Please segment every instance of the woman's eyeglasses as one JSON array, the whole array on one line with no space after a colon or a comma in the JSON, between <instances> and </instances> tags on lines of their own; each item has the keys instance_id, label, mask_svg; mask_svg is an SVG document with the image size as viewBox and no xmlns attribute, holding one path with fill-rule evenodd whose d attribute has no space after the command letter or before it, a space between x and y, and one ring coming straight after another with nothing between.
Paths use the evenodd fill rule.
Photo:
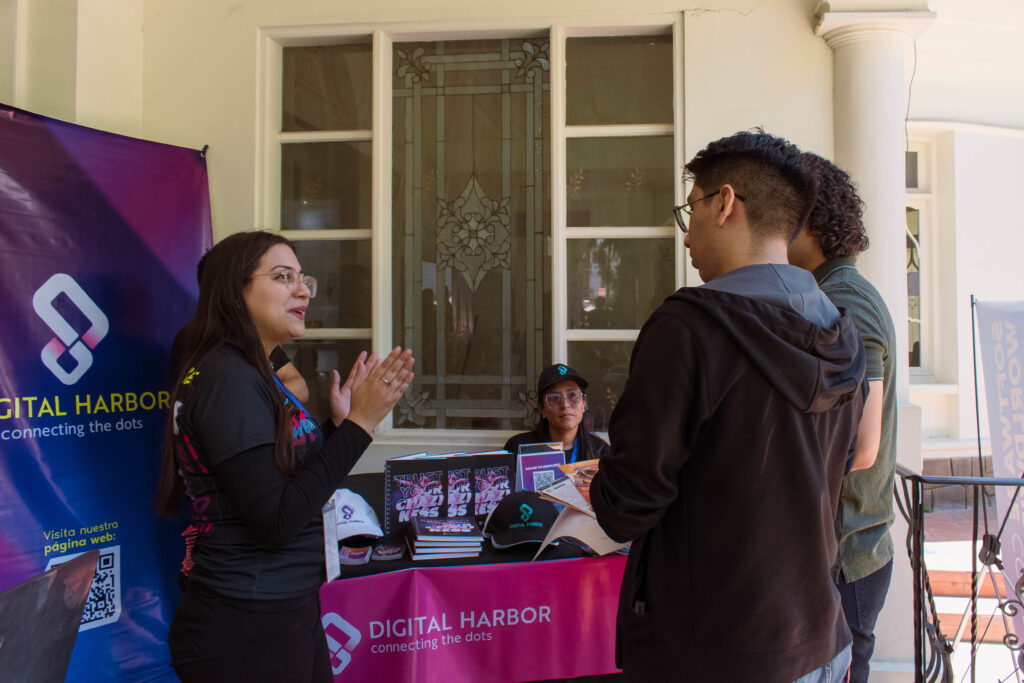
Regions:
<instances>
[{"instance_id":1,"label":"woman's eyeglasses","mask_svg":"<svg viewBox=\"0 0 1024 683\"><path fill-rule=\"evenodd\" d=\"M281 268L268 273L255 274L250 277L270 277L274 282L278 282L288 287L290 291L295 292L299 287L300 283L305 285L310 293L310 298L315 298L317 291L317 281L315 277L296 271L290 268Z\"/></svg>"},{"instance_id":2,"label":"woman's eyeglasses","mask_svg":"<svg viewBox=\"0 0 1024 683\"><path fill-rule=\"evenodd\" d=\"M570 406L575 407L581 404L584 398L584 393L580 390L572 390L564 394L554 393L545 394L543 398L545 405L549 408L557 408L565 400Z\"/></svg>"}]
</instances>

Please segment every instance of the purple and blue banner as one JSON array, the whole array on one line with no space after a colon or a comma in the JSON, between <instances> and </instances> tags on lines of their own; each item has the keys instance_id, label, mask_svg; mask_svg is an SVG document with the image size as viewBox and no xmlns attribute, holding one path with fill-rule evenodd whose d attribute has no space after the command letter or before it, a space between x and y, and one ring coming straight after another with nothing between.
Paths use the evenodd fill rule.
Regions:
<instances>
[{"instance_id":1,"label":"purple and blue banner","mask_svg":"<svg viewBox=\"0 0 1024 683\"><path fill-rule=\"evenodd\" d=\"M1024 345L1024 301L996 302L976 302L981 357L986 397L994 477L1002 478L1021 478L1024 474ZM1018 496L1012 487L996 486L995 490L999 520L1005 520L1001 539L1003 570L1008 586L1016 586L1024 574L1024 496ZM1018 612L1012 615L1016 634L1024 633L1024 614Z\"/></svg>"},{"instance_id":2,"label":"purple and blue banner","mask_svg":"<svg viewBox=\"0 0 1024 683\"><path fill-rule=\"evenodd\" d=\"M197 292L195 265L212 241L206 162L199 151L105 133L0 105L0 280L4 291L0 329L0 572L0 592L87 551L100 550L100 559L67 674L68 681L132 680L139 681L173 680L166 643L167 628L181 594L175 581L183 553L182 522L156 518L150 504L156 481L169 387L168 359L172 338L192 314Z\"/></svg>"}]
</instances>

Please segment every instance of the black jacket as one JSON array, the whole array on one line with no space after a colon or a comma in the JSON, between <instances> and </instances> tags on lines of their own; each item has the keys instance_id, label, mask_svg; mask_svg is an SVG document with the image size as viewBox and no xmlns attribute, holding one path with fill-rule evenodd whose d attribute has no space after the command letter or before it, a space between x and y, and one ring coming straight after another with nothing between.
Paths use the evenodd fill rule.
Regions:
<instances>
[{"instance_id":1,"label":"black jacket","mask_svg":"<svg viewBox=\"0 0 1024 683\"><path fill-rule=\"evenodd\" d=\"M830 661L851 639L830 574L837 555L834 521L843 475L852 452L863 403L864 349L849 316L844 315L832 329L822 328L793 312L737 295L704 288L684 288L672 295L647 321L634 347L629 378L610 421L611 454L603 458L590 492L600 526L614 539L634 539L621 589L618 619L617 660L631 680L748 681L788 683Z\"/></svg>"}]
</instances>

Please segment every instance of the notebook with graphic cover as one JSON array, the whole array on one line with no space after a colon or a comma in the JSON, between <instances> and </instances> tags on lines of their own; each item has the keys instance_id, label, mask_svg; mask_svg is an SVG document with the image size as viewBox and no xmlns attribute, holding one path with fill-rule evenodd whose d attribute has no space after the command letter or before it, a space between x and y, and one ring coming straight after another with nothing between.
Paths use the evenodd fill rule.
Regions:
<instances>
[{"instance_id":1,"label":"notebook with graphic cover","mask_svg":"<svg viewBox=\"0 0 1024 683\"><path fill-rule=\"evenodd\" d=\"M445 458L446 470L446 504L445 515L449 517L456 517L470 514L473 494L472 455L454 454Z\"/></svg>"},{"instance_id":2,"label":"notebook with graphic cover","mask_svg":"<svg viewBox=\"0 0 1024 683\"><path fill-rule=\"evenodd\" d=\"M404 533L409 521L415 517L441 517L445 510L445 480L446 470L444 460L425 457L426 453L388 459L385 464L385 537L393 539L400 537Z\"/></svg>"},{"instance_id":3,"label":"notebook with graphic cover","mask_svg":"<svg viewBox=\"0 0 1024 683\"><path fill-rule=\"evenodd\" d=\"M385 537L392 539L399 538L405 531L409 521L415 517L454 517L471 514L481 521L500 499L511 492L511 484L515 476L515 456L504 450L470 453L414 454L387 459L385 466Z\"/></svg>"},{"instance_id":4,"label":"notebook with graphic cover","mask_svg":"<svg viewBox=\"0 0 1024 683\"><path fill-rule=\"evenodd\" d=\"M473 466L473 475L474 479L473 490L473 513L481 524L502 498L512 492L515 479L515 456L508 452L504 451L499 453L477 454Z\"/></svg>"}]
</instances>

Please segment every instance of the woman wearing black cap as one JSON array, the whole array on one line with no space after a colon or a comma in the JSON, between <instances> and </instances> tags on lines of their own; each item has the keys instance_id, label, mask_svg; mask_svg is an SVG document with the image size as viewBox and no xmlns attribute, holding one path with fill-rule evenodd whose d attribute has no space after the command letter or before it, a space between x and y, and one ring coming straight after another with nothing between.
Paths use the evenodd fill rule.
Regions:
<instances>
[{"instance_id":1,"label":"woman wearing black cap","mask_svg":"<svg viewBox=\"0 0 1024 683\"><path fill-rule=\"evenodd\" d=\"M532 431L515 435L506 442L504 448L514 454L518 453L519 448L522 444L560 442L566 455L566 462L575 462L602 457L609 452L609 445L599 437L587 431L582 420L587 407L585 391L589 383L572 368L563 364L555 364L543 370L538 379L538 410L541 416L540 424Z\"/></svg>"}]
</instances>

